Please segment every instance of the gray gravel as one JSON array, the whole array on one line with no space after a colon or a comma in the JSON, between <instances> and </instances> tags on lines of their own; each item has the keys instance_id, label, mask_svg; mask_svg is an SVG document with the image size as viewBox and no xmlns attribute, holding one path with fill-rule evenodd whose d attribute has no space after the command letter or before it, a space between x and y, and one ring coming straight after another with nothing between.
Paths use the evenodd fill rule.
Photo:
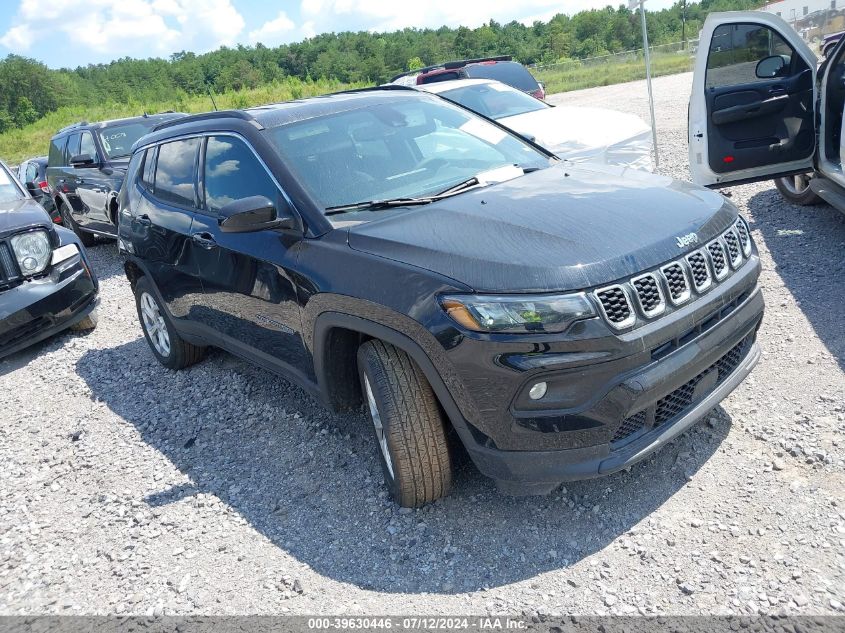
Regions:
<instances>
[{"instance_id":1,"label":"gray gravel","mask_svg":"<svg viewBox=\"0 0 845 633\"><path fill-rule=\"evenodd\" d=\"M669 614L842 612L845 601L845 264L845 221L830 207L800 209L784 203L769 182L731 189L732 199L749 217L764 261L763 285L769 308L760 337L765 356L751 377L705 421L653 457L623 473L603 479L570 484L545 498L506 498L469 466L458 474L452 496L419 511L398 510L382 490L375 446L361 414L333 417L289 383L220 352L185 372L171 372L158 365L141 337L132 297L112 243L89 249L103 286L100 327L90 335L63 334L0 363L0 614L371 613L622 613ZM686 179L685 115L691 75L656 79L663 172ZM616 107L646 115L643 82L560 95L560 101Z\"/></svg>"}]
</instances>

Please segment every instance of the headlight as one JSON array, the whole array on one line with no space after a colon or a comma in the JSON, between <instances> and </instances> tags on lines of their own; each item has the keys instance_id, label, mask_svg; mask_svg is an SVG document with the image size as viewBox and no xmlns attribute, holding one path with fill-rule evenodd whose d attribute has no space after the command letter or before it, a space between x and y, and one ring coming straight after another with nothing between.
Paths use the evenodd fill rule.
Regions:
<instances>
[{"instance_id":1,"label":"headlight","mask_svg":"<svg viewBox=\"0 0 845 633\"><path fill-rule=\"evenodd\" d=\"M10 241L22 274L26 276L37 274L43 271L50 261L52 254L49 238L45 231L38 230L13 236Z\"/></svg>"},{"instance_id":2,"label":"headlight","mask_svg":"<svg viewBox=\"0 0 845 633\"><path fill-rule=\"evenodd\" d=\"M564 295L515 295L507 296L457 295L445 296L441 298L441 304L451 318L464 327L473 331L517 333L564 332L573 322L595 316L595 312L592 305L583 293Z\"/></svg>"}]
</instances>

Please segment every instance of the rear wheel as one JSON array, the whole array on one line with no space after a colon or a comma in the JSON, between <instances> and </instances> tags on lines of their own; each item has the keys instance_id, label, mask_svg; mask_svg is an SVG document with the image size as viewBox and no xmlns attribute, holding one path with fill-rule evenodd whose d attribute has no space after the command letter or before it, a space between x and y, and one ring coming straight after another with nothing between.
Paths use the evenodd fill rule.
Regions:
<instances>
[{"instance_id":1,"label":"rear wheel","mask_svg":"<svg viewBox=\"0 0 845 633\"><path fill-rule=\"evenodd\" d=\"M444 496L451 486L452 468L444 421L433 390L420 369L406 353L391 345L378 340L371 340L360 346L358 353L359 374L366 407L368 411L377 443L385 480L393 500L403 507L418 507Z\"/></svg>"},{"instance_id":2,"label":"rear wheel","mask_svg":"<svg viewBox=\"0 0 845 633\"><path fill-rule=\"evenodd\" d=\"M783 197L791 203L802 206L806 206L819 204L823 202L810 188L810 181L813 174L801 174L775 179L775 185Z\"/></svg>"},{"instance_id":3,"label":"rear wheel","mask_svg":"<svg viewBox=\"0 0 845 633\"><path fill-rule=\"evenodd\" d=\"M73 219L71 214L63 203L59 203L58 209L62 219L62 223L68 228L72 230L77 236L85 247L90 247L96 245L96 237L92 234L81 229L77 223Z\"/></svg>"},{"instance_id":4,"label":"rear wheel","mask_svg":"<svg viewBox=\"0 0 845 633\"><path fill-rule=\"evenodd\" d=\"M136 306L144 335L153 353L161 364L171 369L178 370L199 362L205 356L205 348L194 345L186 341L178 334L161 306L150 282L146 277L141 277L135 285Z\"/></svg>"}]
</instances>

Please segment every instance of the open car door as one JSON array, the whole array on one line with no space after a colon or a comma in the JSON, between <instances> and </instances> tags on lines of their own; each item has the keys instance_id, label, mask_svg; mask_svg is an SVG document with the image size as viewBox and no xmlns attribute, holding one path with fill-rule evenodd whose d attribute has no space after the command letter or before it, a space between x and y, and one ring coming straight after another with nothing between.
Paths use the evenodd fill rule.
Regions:
<instances>
[{"instance_id":1,"label":"open car door","mask_svg":"<svg viewBox=\"0 0 845 633\"><path fill-rule=\"evenodd\" d=\"M776 15L764 12L723 12L708 15L702 30L696 59L689 113L689 162L693 181L699 184L716 187L731 183L748 182L812 171L816 140L815 118L817 58L797 32Z\"/></svg>"}]
</instances>

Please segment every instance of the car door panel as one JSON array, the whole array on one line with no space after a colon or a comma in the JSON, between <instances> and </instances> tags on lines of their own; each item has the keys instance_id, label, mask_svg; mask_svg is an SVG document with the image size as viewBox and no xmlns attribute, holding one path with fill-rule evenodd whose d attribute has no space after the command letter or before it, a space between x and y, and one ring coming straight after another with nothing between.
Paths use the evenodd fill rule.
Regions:
<instances>
[{"instance_id":1,"label":"car door panel","mask_svg":"<svg viewBox=\"0 0 845 633\"><path fill-rule=\"evenodd\" d=\"M704 26L694 74L689 123L690 167L695 182L709 186L721 186L727 183L768 179L779 175L812 169L815 147L815 57L798 35L784 22L771 14L731 12L711 14ZM765 57L784 58L784 66L776 76L760 76L756 67Z\"/></svg>"}]
</instances>

